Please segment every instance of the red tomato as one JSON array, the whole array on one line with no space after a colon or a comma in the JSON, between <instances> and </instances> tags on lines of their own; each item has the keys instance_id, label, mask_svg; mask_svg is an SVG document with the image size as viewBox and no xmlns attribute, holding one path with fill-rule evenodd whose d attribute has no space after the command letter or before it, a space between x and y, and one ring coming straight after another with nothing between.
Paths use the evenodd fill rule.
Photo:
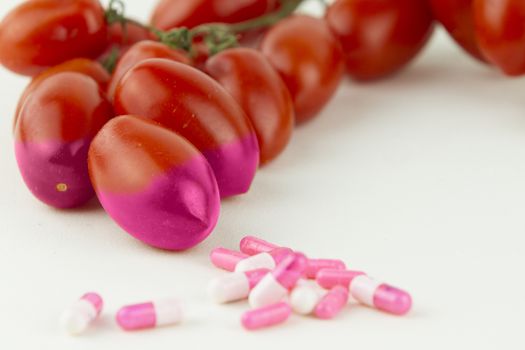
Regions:
<instances>
[{"instance_id":1,"label":"red tomato","mask_svg":"<svg viewBox=\"0 0 525 350\"><path fill-rule=\"evenodd\" d=\"M161 0L155 9L151 21L153 25L163 30L172 29L178 27L186 27L191 28L201 24L214 22L229 23L235 23L251 19L260 16L275 9L278 3L278 0L244 0L240 1L222 0Z\"/></svg>"},{"instance_id":2,"label":"red tomato","mask_svg":"<svg viewBox=\"0 0 525 350\"><path fill-rule=\"evenodd\" d=\"M329 7L326 18L331 28L339 39L343 47L348 72L353 77L360 80L377 79L396 72L413 60L427 42L433 29L433 17L426 0L339 0Z\"/></svg>"},{"instance_id":3,"label":"red tomato","mask_svg":"<svg viewBox=\"0 0 525 350\"><path fill-rule=\"evenodd\" d=\"M142 41L131 47L122 57L116 67L111 80L108 90L108 96L113 99L116 87L121 78L135 65L147 59L154 58L163 58L187 64L190 64L190 60L184 52L175 50L162 43L151 41Z\"/></svg>"},{"instance_id":4,"label":"red tomato","mask_svg":"<svg viewBox=\"0 0 525 350\"><path fill-rule=\"evenodd\" d=\"M78 73L64 72L49 77L40 83L28 97L21 111L15 134L15 149L18 165L27 186L37 198L49 205L59 208L68 208L80 206L93 197L94 193L88 174L87 159L89 145L96 134L113 115L112 107L97 83L92 78Z\"/></svg>"},{"instance_id":5,"label":"red tomato","mask_svg":"<svg viewBox=\"0 0 525 350\"><path fill-rule=\"evenodd\" d=\"M473 0L474 11L477 39L482 52L488 61L496 65L507 74L512 76L525 74L525 1L519 0Z\"/></svg>"},{"instance_id":6,"label":"red tomato","mask_svg":"<svg viewBox=\"0 0 525 350\"><path fill-rule=\"evenodd\" d=\"M83 74L92 78L98 83L100 88L104 91L106 91L107 85L110 79L110 75L98 62L91 60L82 58L78 58L63 63L57 66L48 69L33 78L22 94L17 105L13 125L15 129L20 110L27 98L43 81L51 76L64 72L75 72Z\"/></svg>"},{"instance_id":7,"label":"red tomato","mask_svg":"<svg viewBox=\"0 0 525 350\"><path fill-rule=\"evenodd\" d=\"M104 15L104 10L97 0L33 0L24 2L9 13L0 24L0 63L9 69L20 74L33 76L47 68L77 57L96 58L106 47L107 28Z\"/></svg>"},{"instance_id":8,"label":"red tomato","mask_svg":"<svg viewBox=\"0 0 525 350\"><path fill-rule=\"evenodd\" d=\"M430 0L430 2L435 18L440 22L459 45L474 57L482 61L485 61L477 43L475 32L473 9L472 4L474 0Z\"/></svg>"},{"instance_id":9,"label":"red tomato","mask_svg":"<svg viewBox=\"0 0 525 350\"><path fill-rule=\"evenodd\" d=\"M321 19L301 15L286 18L270 29L265 36L261 44L261 50L275 69L279 72L290 92L294 103L297 121L302 122L315 116L330 100L339 84L344 71L343 57L340 45L332 34L327 24Z\"/></svg>"},{"instance_id":10,"label":"red tomato","mask_svg":"<svg viewBox=\"0 0 525 350\"><path fill-rule=\"evenodd\" d=\"M154 40L155 38L150 32L149 30L137 24L129 23L126 25L126 29L125 33L122 24L118 23L114 23L113 25L109 26L108 31L107 47L105 51L98 59L101 63L110 55L111 55L114 49L119 49L119 58L123 56L131 46L141 41L148 40Z\"/></svg>"},{"instance_id":11,"label":"red tomato","mask_svg":"<svg viewBox=\"0 0 525 350\"><path fill-rule=\"evenodd\" d=\"M120 81L115 92L114 103L118 114L140 115L158 122L186 138L203 153L214 170L222 198L243 193L249 189L257 168L259 159L259 150L256 135L246 115L236 101L214 80L202 72L188 65L164 59L150 59L135 65Z\"/></svg>"},{"instance_id":12,"label":"red tomato","mask_svg":"<svg viewBox=\"0 0 525 350\"><path fill-rule=\"evenodd\" d=\"M285 84L264 56L256 50L244 48L237 48L224 51L210 58L206 64L206 71L224 87L239 103L250 119L257 135L260 151L260 160L263 164L273 159L282 152L290 140L294 124L293 102Z\"/></svg>"}]
</instances>

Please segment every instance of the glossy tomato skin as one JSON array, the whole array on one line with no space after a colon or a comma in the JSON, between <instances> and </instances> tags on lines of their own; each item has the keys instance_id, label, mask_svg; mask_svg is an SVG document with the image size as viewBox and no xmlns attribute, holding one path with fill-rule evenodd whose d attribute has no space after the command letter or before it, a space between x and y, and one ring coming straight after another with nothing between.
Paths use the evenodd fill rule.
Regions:
<instances>
[{"instance_id":1,"label":"glossy tomato skin","mask_svg":"<svg viewBox=\"0 0 525 350\"><path fill-rule=\"evenodd\" d=\"M125 31L121 23L114 23L108 27L108 35L106 49L98 59L99 62L104 62L113 52L116 48L118 51L118 57L119 59L136 43L147 40L155 40L154 35L147 29L135 23L127 23Z\"/></svg>"},{"instance_id":2,"label":"glossy tomato skin","mask_svg":"<svg viewBox=\"0 0 525 350\"><path fill-rule=\"evenodd\" d=\"M20 171L27 186L38 199L51 206L58 208L72 208L80 206L93 197L94 193L88 176L87 161L88 148L94 136L113 115L113 111L103 92L92 78L78 73L66 72L51 76L38 85L28 98L21 111L15 134L15 152Z\"/></svg>"},{"instance_id":3,"label":"glossy tomato skin","mask_svg":"<svg viewBox=\"0 0 525 350\"><path fill-rule=\"evenodd\" d=\"M14 72L25 75L33 76L48 68L77 57L96 58L106 47L107 26L106 26L103 8L97 0L33 0L24 2L9 13L0 24L0 63Z\"/></svg>"},{"instance_id":4,"label":"glossy tomato skin","mask_svg":"<svg viewBox=\"0 0 525 350\"><path fill-rule=\"evenodd\" d=\"M98 83L100 88L105 91L110 80L110 74L97 62L89 59L81 58L77 58L48 69L33 78L30 83L23 92L20 98L15 112L15 116L13 124L13 129L15 129L19 113L26 99L44 80L51 76L64 72L75 72L83 74L92 78Z\"/></svg>"},{"instance_id":5,"label":"glossy tomato skin","mask_svg":"<svg viewBox=\"0 0 525 350\"><path fill-rule=\"evenodd\" d=\"M110 84L108 88L108 96L113 99L116 87L121 78L135 65L147 59L156 58L160 58L167 59L187 64L191 63L190 59L184 52L172 49L166 45L155 41L142 41L132 46L122 57L119 61L113 73Z\"/></svg>"},{"instance_id":6,"label":"glossy tomato skin","mask_svg":"<svg viewBox=\"0 0 525 350\"><path fill-rule=\"evenodd\" d=\"M262 54L256 50L245 48L236 48L224 51L210 58L206 64L206 71L226 89L236 100L244 110L252 123L258 138L260 151L260 163L264 164L278 156L284 149L290 140L294 125L294 117L293 102L286 86L279 75Z\"/></svg>"},{"instance_id":7,"label":"glossy tomato skin","mask_svg":"<svg viewBox=\"0 0 525 350\"><path fill-rule=\"evenodd\" d=\"M342 51L338 42L331 32L327 24L321 19L300 15L296 15L287 18L278 23L267 32L261 44L261 51L278 72L290 91L294 104L297 122L303 122L313 117L320 112L333 96L343 76L344 68Z\"/></svg>"},{"instance_id":8,"label":"glossy tomato skin","mask_svg":"<svg viewBox=\"0 0 525 350\"><path fill-rule=\"evenodd\" d=\"M430 2L435 19L441 23L456 42L466 51L472 56L478 60L485 61L477 42L475 31L473 7L473 0L430 0Z\"/></svg>"},{"instance_id":9,"label":"glossy tomato skin","mask_svg":"<svg viewBox=\"0 0 525 350\"><path fill-rule=\"evenodd\" d=\"M256 135L249 120L240 106L218 83L204 73L188 65L164 59L149 59L133 67L120 81L115 92L114 103L117 113L139 115L149 118L178 133L192 143L206 158L213 168L222 198L247 192L255 175L259 159L259 150Z\"/></svg>"},{"instance_id":10,"label":"glossy tomato skin","mask_svg":"<svg viewBox=\"0 0 525 350\"><path fill-rule=\"evenodd\" d=\"M170 250L182 250L190 248L201 242L211 233L217 222L220 208L220 198L216 181L212 169L202 154L184 138L148 119L134 116L120 116L107 123L93 140L89 152L89 167L90 177L98 197L105 210L123 229L136 238L153 247Z\"/></svg>"},{"instance_id":11,"label":"glossy tomato skin","mask_svg":"<svg viewBox=\"0 0 525 350\"><path fill-rule=\"evenodd\" d=\"M433 17L427 0L338 0L328 8L326 19L332 30L339 39L343 47L348 73L353 77L360 80L378 79L396 72L403 68L414 59L428 41L433 29Z\"/></svg>"},{"instance_id":12,"label":"glossy tomato skin","mask_svg":"<svg viewBox=\"0 0 525 350\"><path fill-rule=\"evenodd\" d=\"M278 0L251 0L235 1L213 0L161 0L156 7L151 20L152 25L164 30L172 29L178 27L186 27L191 28L201 24L218 22L223 23L235 23L251 19L265 14L275 9L278 4Z\"/></svg>"},{"instance_id":13,"label":"glossy tomato skin","mask_svg":"<svg viewBox=\"0 0 525 350\"><path fill-rule=\"evenodd\" d=\"M474 12L477 38L480 49L488 61L500 68L506 75L515 76L525 74L525 1L517 0L474 0Z\"/></svg>"}]
</instances>

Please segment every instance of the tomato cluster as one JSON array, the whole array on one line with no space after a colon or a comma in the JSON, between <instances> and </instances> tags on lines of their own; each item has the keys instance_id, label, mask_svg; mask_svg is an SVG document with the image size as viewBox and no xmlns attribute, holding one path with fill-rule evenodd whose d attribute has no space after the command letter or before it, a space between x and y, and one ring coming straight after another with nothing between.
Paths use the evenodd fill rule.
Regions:
<instances>
[{"instance_id":1,"label":"tomato cluster","mask_svg":"<svg viewBox=\"0 0 525 350\"><path fill-rule=\"evenodd\" d=\"M155 10L149 26L117 16L102 7L98 0L27 0L10 12L0 24L0 63L14 72L34 77L20 98L15 115L15 149L20 171L28 187L39 200L58 208L79 207L96 194L107 213L129 233L152 246L173 250L186 249L199 243L212 231L217 221L221 199L248 192L258 167L276 158L288 144L295 125L315 117L332 98L345 73L357 80L378 79L398 72L414 59L429 40L437 18L465 50L478 59L494 64L510 75L525 74L525 1L510 0L338 0L328 7L324 18L291 14L302 0L256 0L238 1L198 0L161 0ZM238 35L270 25L256 48L231 47L228 34ZM193 29L201 35L200 42L189 36ZM107 63L112 60L116 63L112 70Z\"/></svg>"}]
</instances>

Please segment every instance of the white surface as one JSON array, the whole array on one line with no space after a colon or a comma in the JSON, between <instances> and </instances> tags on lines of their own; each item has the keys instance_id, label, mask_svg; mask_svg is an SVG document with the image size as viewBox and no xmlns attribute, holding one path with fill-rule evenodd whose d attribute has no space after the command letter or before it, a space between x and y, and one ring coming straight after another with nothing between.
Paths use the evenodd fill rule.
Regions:
<instances>
[{"instance_id":1,"label":"white surface","mask_svg":"<svg viewBox=\"0 0 525 350\"><path fill-rule=\"evenodd\" d=\"M353 349L524 349L525 281L522 270L525 265L525 80L507 78L467 58L440 32L414 66L392 79L359 85L346 80L333 101L316 120L298 129L289 148L277 161L260 171L249 195L224 202L220 223L212 236L196 249L178 255L147 248L120 230L96 204L80 210L60 213L35 201L22 183L14 160L11 133L11 115L26 80L0 70L0 170L2 180L0 184L0 348L5 349L182 349L226 346L230 349L269 349L283 344L312 349L332 344L345 344ZM242 330L239 319L247 303L217 306L205 296L208 280L222 273L209 264L208 252L217 245L233 248L244 234L254 234L283 245L288 245L313 256L343 258L350 268L365 270L375 277L411 291L415 302L413 312L405 318L389 316L361 306L351 308L331 322L294 316L283 326L253 333ZM119 330L112 317L121 305L173 295L182 299L188 312L182 325L131 334ZM102 319L81 338L66 337L57 326L61 310L89 290L99 291L107 302ZM144 14L154 1L128 1L131 13ZM1 0L0 15L20 1Z\"/></svg>"}]
</instances>

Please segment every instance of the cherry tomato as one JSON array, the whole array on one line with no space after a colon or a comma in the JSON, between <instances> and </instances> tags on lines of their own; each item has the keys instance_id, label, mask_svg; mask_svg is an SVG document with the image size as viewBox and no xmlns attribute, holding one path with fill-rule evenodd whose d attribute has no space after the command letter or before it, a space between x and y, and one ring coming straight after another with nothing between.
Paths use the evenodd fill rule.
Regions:
<instances>
[{"instance_id":1,"label":"cherry tomato","mask_svg":"<svg viewBox=\"0 0 525 350\"><path fill-rule=\"evenodd\" d=\"M206 71L224 87L239 103L250 119L257 135L260 151L260 162L263 164L273 159L282 152L290 140L294 124L294 117L293 102L286 86L279 75L262 54L256 50L245 48L237 48L224 51L210 58L206 64Z\"/></svg>"},{"instance_id":2,"label":"cherry tomato","mask_svg":"<svg viewBox=\"0 0 525 350\"><path fill-rule=\"evenodd\" d=\"M222 197L240 194L248 190L253 179L258 165L259 153L256 135L246 115L236 101L214 80L202 72L188 65L164 59L149 59L133 67L120 81L115 92L114 102L117 113L140 115L151 119L178 133L187 139L202 152L214 170Z\"/></svg>"},{"instance_id":3,"label":"cherry tomato","mask_svg":"<svg viewBox=\"0 0 525 350\"><path fill-rule=\"evenodd\" d=\"M184 52L175 50L161 43L152 41L142 41L132 46L122 57L116 67L111 80L108 90L108 96L113 99L116 87L121 78L135 65L147 59L154 58L163 58L187 64L190 64L190 60Z\"/></svg>"},{"instance_id":4,"label":"cherry tomato","mask_svg":"<svg viewBox=\"0 0 525 350\"><path fill-rule=\"evenodd\" d=\"M194 246L206 238L212 231L218 220L220 205L220 199L217 185L212 169L202 154L184 138L150 120L133 116L120 116L107 123L93 140L89 152L89 173L98 198L107 212L123 229L136 238L154 247L171 250L183 250Z\"/></svg>"},{"instance_id":5,"label":"cherry tomato","mask_svg":"<svg viewBox=\"0 0 525 350\"><path fill-rule=\"evenodd\" d=\"M104 14L104 10L97 0L32 0L24 2L9 13L0 24L0 63L9 69L20 74L33 76L50 67L71 59L79 57L95 58L105 49L107 30Z\"/></svg>"},{"instance_id":6,"label":"cherry tomato","mask_svg":"<svg viewBox=\"0 0 525 350\"><path fill-rule=\"evenodd\" d=\"M497 66L507 74L513 76L525 74L525 1L519 0L474 0L473 4L477 37L480 48L487 60Z\"/></svg>"},{"instance_id":7,"label":"cherry tomato","mask_svg":"<svg viewBox=\"0 0 525 350\"><path fill-rule=\"evenodd\" d=\"M28 97L21 111L15 134L15 152L20 171L27 186L36 197L46 204L59 208L70 208L80 206L93 197L94 193L88 176L87 157L89 146L95 135L113 115L112 107L105 97L103 92L92 78L78 73L64 72L49 77L40 83Z\"/></svg>"},{"instance_id":8,"label":"cherry tomato","mask_svg":"<svg viewBox=\"0 0 525 350\"><path fill-rule=\"evenodd\" d=\"M476 39L474 21L473 8L472 4L474 0L430 0L430 2L435 18L440 22L459 45L476 59L483 61L485 60L480 50Z\"/></svg>"},{"instance_id":9,"label":"cherry tomato","mask_svg":"<svg viewBox=\"0 0 525 350\"><path fill-rule=\"evenodd\" d=\"M427 42L433 29L433 17L426 0L338 0L328 8L326 18L332 30L339 39L343 47L348 72L352 77L362 80L377 79L398 71L412 61Z\"/></svg>"},{"instance_id":10,"label":"cherry tomato","mask_svg":"<svg viewBox=\"0 0 525 350\"><path fill-rule=\"evenodd\" d=\"M33 78L20 97L16 110L13 125L15 129L19 113L24 103L29 95L46 79L51 76L64 72L77 72L88 76L94 79L98 83L100 88L104 91L106 90L110 77L109 73L97 62L92 60L82 58L78 58L63 63L57 66L48 69Z\"/></svg>"},{"instance_id":11,"label":"cherry tomato","mask_svg":"<svg viewBox=\"0 0 525 350\"><path fill-rule=\"evenodd\" d=\"M172 29L178 27L186 27L191 28L201 24L217 22L224 23L235 23L261 16L275 9L278 3L278 0L246 0L238 1L210 0L161 0L155 9L151 21L154 26L163 30Z\"/></svg>"},{"instance_id":12,"label":"cherry tomato","mask_svg":"<svg viewBox=\"0 0 525 350\"><path fill-rule=\"evenodd\" d=\"M302 15L287 17L270 29L265 36L261 44L261 50L275 69L279 72L290 92L293 99L297 122L302 122L313 117L326 105L333 95L341 80L344 70L343 55L339 44L324 20Z\"/></svg>"}]
</instances>

